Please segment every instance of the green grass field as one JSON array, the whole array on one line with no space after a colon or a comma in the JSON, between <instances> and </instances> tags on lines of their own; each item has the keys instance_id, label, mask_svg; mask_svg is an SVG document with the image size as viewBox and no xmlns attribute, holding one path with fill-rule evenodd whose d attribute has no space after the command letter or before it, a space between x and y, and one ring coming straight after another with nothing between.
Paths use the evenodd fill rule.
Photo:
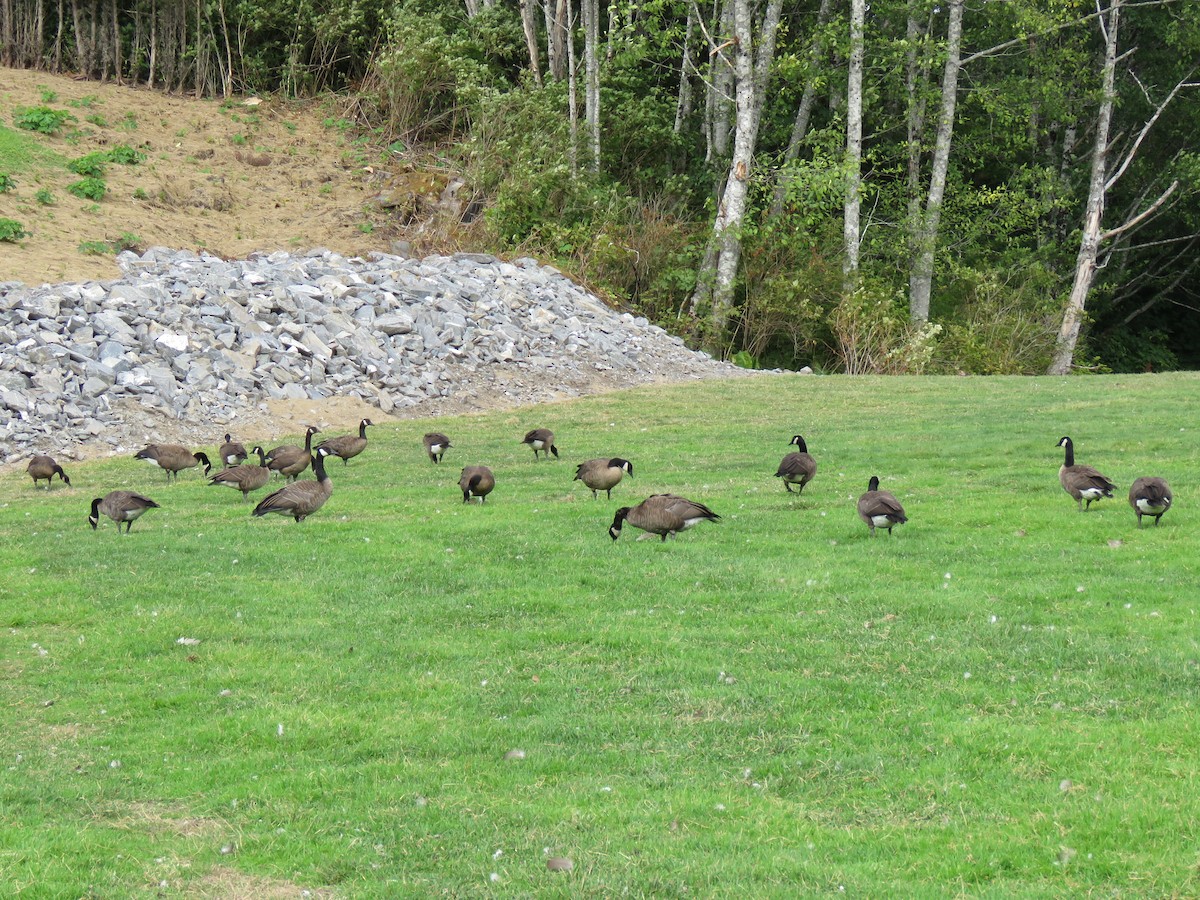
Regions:
<instances>
[{"instance_id":1,"label":"green grass field","mask_svg":"<svg viewBox=\"0 0 1200 900\"><path fill-rule=\"evenodd\" d=\"M238 492L206 486L194 469L173 483L132 457L66 467L74 486L35 490L22 470L0 477L0 894L31 897L224 896L730 896L1194 896L1200 893L1200 556L1196 528L1200 376L1178 375L1059 379L768 377L639 390L513 412L376 426L365 455L330 465L334 497L306 523L252 518ZM666 542L607 537L615 509L668 489L708 504L724 518ZM1096 466L1118 484L1118 496L1081 515L1057 482L1061 435L1074 437L1078 462ZM95 533L85 523L91 498L124 486L160 502L121 537L106 518ZM872 473L907 506L909 524L870 540L854 506ZM1138 475L1165 476L1177 501L1160 526L1138 529L1124 493ZM636 474L598 502L573 478L575 462L607 454L632 459ZM772 473L798 432L821 467L803 496L788 495ZM498 484L485 506L463 506L456 481L466 463L490 464ZM539 425L555 429L562 460L537 462L519 438ZM426 460L419 438L436 427L455 442L440 467ZM547 872L547 857L570 857L572 872Z\"/></svg>"}]
</instances>

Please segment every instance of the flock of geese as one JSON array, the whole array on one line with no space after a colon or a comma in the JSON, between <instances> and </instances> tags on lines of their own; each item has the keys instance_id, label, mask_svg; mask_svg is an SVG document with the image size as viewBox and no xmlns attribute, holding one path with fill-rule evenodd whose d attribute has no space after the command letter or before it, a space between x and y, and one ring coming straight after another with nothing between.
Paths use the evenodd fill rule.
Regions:
<instances>
[{"instance_id":1,"label":"flock of geese","mask_svg":"<svg viewBox=\"0 0 1200 900\"><path fill-rule=\"evenodd\" d=\"M329 456L341 458L344 464L367 449L369 417L359 422L358 433L333 437L313 446L313 437L321 431L313 425L306 428L304 446L283 445L266 452L258 445L249 452L228 433L216 456L225 467L213 475L209 456L177 444L151 444L134 456L166 471L168 483L184 470L201 465L210 485L224 486L240 491L247 502L251 492L262 489L275 474L284 477L285 484L262 499L251 512L256 518L271 513L292 517L298 523L319 510L332 495L332 485L324 463ZM659 536L664 541L700 523L722 518L705 505L671 493L654 494L635 506L618 508L608 533L615 542L627 523L645 532L641 538ZM1079 511L1089 510L1092 502L1113 496L1116 485L1094 467L1075 464L1073 439L1064 435L1057 444L1066 454L1058 476L1063 489L1076 500ZM879 478L873 475L857 504L857 513L874 538L877 528L888 531L908 521L903 506L891 492L879 489ZM129 532L135 519L160 504L136 491L117 490L92 500L88 521L95 530L102 514ZM1143 515L1153 517L1155 527L1174 502L1168 482L1158 477L1138 477L1129 489L1128 500L1141 528ZM626 474L633 476L633 463L620 457L601 457L579 463L574 478L591 490L594 500L602 490L608 498ZM800 493L816 475L817 465L801 435L795 435L788 444L797 448L783 457L775 474L789 493ZM476 497L482 505L496 484L492 470L483 464L463 467L458 484L465 504ZM44 478L49 491L55 474L69 487L70 478L51 456L37 455L28 462L27 471L36 486ZM521 442L531 448L536 459L560 458L553 431L539 427L528 432ZM423 446L430 461L437 465L453 445L447 435L434 431L423 436ZM311 466L316 480L299 481L299 475Z\"/></svg>"}]
</instances>

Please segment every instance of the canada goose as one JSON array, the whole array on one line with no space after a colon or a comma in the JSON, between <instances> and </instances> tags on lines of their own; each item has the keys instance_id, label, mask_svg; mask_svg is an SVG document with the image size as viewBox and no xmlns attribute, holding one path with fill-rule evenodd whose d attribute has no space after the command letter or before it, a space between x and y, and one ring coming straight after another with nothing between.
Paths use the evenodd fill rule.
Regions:
<instances>
[{"instance_id":1,"label":"canada goose","mask_svg":"<svg viewBox=\"0 0 1200 900\"><path fill-rule=\"evenodd\" d=\"M472 495L478 497L482 505L486 500L486 496L494 489L495 481L492 471L486 466L476 465L463 467L459 481L459 486L463 494L463 502L468 503Z\"/></svg>"},{"instance_id":2,"label":"canada goose","mask_svg":"<svg viewBox=\"0 0 1200 900\"><path fill-rule=\"evenodd\" d=\"M1059 472L1060 483L1066 492L1076 499L1078 508L1082 511L1090 508L1090 503L1103 497L1112 498L1115 485L1092 466L1076 465L1074 461L1073 443L1070 437L1063 436L1056 446L1065 447L1065 461Z\"/></svg>"},{"instance_id":3,"label":"canada goose","mask_svg":"<svg viewBox=\"0 0 1200 900\"><path fill-rule=\"evenodd\" d=\"M439 463L446 449L452 447L450 440L445 434L435 432L425 434L423 438L423 443L426 451L431 461L435 463Z\"/></svg>"},{"instance_id":4,"label":"canada goose","mask_svg":"<svg viewBox=\"0 0 1200 900\"><path fill-rule=\"evenodd\" d=\"M104 498L94 498L91 504L91 511L88 520L93 530L97 529L101 512L115 522L120 534L122 522L126 524L126 533L130 530L134 521L150 508L159 508L159 504L149 498L134 492L123 490L109 492Z\"/></svg>"},{"instance_id":5,"label":"canada goose","mask_svg":"<svg viewBox=\"0 0 1200 900\"><path fill-rule=\"evenodd\" d=\"M206 454L202 452L193 452L181 445L173 444L152 444L135 454L135 458L144 460L165 470L169 482L173 476L177 480L179 471L201 464L204 466L204 475L207 476L211 470L211 464Z\"/></svg>"},{"instance_id":6,"label":"canada goose","mask_svg":"<svg viewBox=\"0 0 1200 900\"><path fill-rule=\"evenodd\" d=\"M271 471L267 466L266 460L261 446L255 446L252 452L258 455L259 460L258 464L245 464L234 466L221 470L210 477L209 485L224 485L242 492L244 501L248 501L250 492L262 488L270 478Z\"/></svg>"},{"instance_id":7,"label":"canada goose","mask_svg":"<svg viewBox=\"0 0 1200 900\"><path fill-rule=\"evenodd\" d=\"M330 455L342 458L345 465L349 459L361 454L367 445L366 427L374 424L369 418L365 418L360 421L358 435L343 435L323 441L318 445L318 449L322 447L326 448Z\"/></svg>"},{"instance_id":8,"label":"canada goose","mask_svg":"<svg viewBox=\"0 0 1200 900\"><path fill-rule=\"evenodd\" d=\"M66 485L70 486L70 480L62 468L52 457L44 455L37 455L31 458L27 466L27 473L32 477L35 487L40 479L47 479L47 491L51 487L53 475L57 474Z\"/></svg>"},{"instance_id":9,"label":"canada goose","mask_svg":"<svg viewBox=\"0 0 1200 900\"><path fill-rule=\"evenodd\" d=\"M1157 477L1140 477L1133 482L1127 499L1137 515L1138 527L1142 525L1142 515L1153 516L1156 527L1162 516L1172 505L1173 495L1166 481Z\"/></svg>"},{"instance_id":10,"label":"canada goose","mask_svg":"<svg viewBox=\"0 0 1200 900\"><path fill-rule=\"evenodd\" d=\"M625 507L618 509L609 531L610 536L615 542L620 535L624 521L646 532L639 540L654 534L660 535L663 541L703 521L715 521L721 518L704 505L673 494L655 494L633 508Z\"/></svg>"},{"instance_id":11,"label":"canada goose","mask_svg":"<svg viewBox=\"0 0 1200 900\"><path fill-rule=\"evenodd\" d=\"M789 443L798 447L797 451L787 454L782 460L774 477L782 478L788 493L793 492L791 484L799 484L799 489L798 493L802 494L805 486L815 476L817 469L817 463L807 451L806 443L801 435L795 435Z\"/></svg>"},{"instance_id":12,"label":"canada goose","mask_svg":"<svg viewBox=\"0 0 1200 900\"><path fill-rule=\"evenodd\" d=\"M559 454L557 448L554 444L554 433L548 429L535 429L528 432L521 443L529 445L537 458L539 450L545 453L545 459L552 453L557 460Z\"/></svg>"},{"instance_id":13,"label":"canada goose","mask_svg":"<svg viewBox=\"0 0 1200 900\"><path fill-rule=\"evenodd\" d=\"M887 529L890 537L894 525L904 524L907 520L903 507L893 494L887 491L878 490L880 478L872 476L869 481L868 490L860 497L857 507L858 515L869 527L871 536L875 537L875 529L878 527Z\"/></svg>"},{"instance_id":14,"label":"canada goose","mask_svg":"<svg viewBox=\"0 0 1200 900\"><path fill-rule=\"evenodd\" d=\"M230 433L226 433L224 437L225 442L220 446L218 454L223 465L227 467L238 465L245 461L248 457L246 449L242 443L233 441Z\"/></svg>"},{"instance_id":15,"label":"canada goose","mask_svg":"<svg viewBox=\"0 0 1200 900\"><path fill-rule=\"evenodd\" d=\"M321 432L316 426L310 426L306 429L305 438L305 443L303 447L287 445L274 448L265 455L270 469L283 475L290 481L294 481L309 466L312 455L312 436Z\"/></svg>"},{"instance_id":16,"label":"canada goose","mask_svg":"<svg viewBox=\"0 0 1200 900\"><path fill-rule=\"evenodd\" d=\"M321 508L332 494L332 484L326 472L324 462L329 453L325 448L319 448L310 461L317 480L313 481L296 481L281 488L270 494L261 501L252 512L252 516L259 517L270 512L292 517L298 523Z\"/></svg>"},{"instance_id":17,"label":"canada goose","mask_svg":"<svg viewBox=\"0 0 1200 900\"><path fill-rule=\"evenodd\" d=\"M593 499L597 499L597 490L605 490L609 499L611 499L611 489L621 481L625 473L633 476L633 464L627 460L619 458L599 458L587 461L578 465L574 480L579 480L592 490Z\"/></svg>"}]
</instances>

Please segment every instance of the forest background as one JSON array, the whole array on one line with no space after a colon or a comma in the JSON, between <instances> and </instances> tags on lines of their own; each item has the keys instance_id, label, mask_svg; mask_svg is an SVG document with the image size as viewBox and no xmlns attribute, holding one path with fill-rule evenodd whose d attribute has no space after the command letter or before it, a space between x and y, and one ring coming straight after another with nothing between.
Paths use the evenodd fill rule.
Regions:
<instances>
[{"instance_id":1,"label":"forest background","mask_svg":"<svg viewBox=\"0 0 1200 900\"><path fill-rule=\"evenodd\" d=\"M1153 371L1200 366L1200 299L1194 286L1200 238L1200 4L1176 0L945 0L744 0L613 2L602 8L597 0L325 0L0 0L0 62L210 98L262 92L301 99L336 92L355 127L387 152L462 180L468 197L461 249L530 254L560 264L611 299L742 365L799 367L851 373Z\"/></svg>"}]
</instances>

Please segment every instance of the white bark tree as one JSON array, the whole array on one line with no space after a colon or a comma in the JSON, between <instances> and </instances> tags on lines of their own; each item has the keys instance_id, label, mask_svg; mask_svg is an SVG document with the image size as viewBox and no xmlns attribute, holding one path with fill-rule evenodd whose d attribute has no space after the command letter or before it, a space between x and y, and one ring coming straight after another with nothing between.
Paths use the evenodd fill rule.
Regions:
<instances>
[{"instance_id":1,"label":"white bark tree","mask_svg":"<svg viewBox=\"0 0 1200 900\"><path fill-rule=\"evenodd\" d=\"M1165 109L1183 88L1198 86L1186 78L1177 83L1155 110L1125 151L1109 176L1110 134L1116 96L1115 83L1117 64L1122 57L1118 55L1120 14L1124 0L1111 0L1106 15L1098 20L1105 39L1105 52L1101 75L1101 99L1097 117L1087 201L1074 278L1048 374L1065 375L1071 371L1086 308L1086 302L1100 262L1101 249L1106 243L1138 226L1154 216L1179 186L1174 180L1155 200L1117 227L1104 231L1103 222L1107 194L1125 173L1137 154L1145 138Z\"/></svg>"},{"instance_id":2,"label":"white bark tree","mask_svg":"<svg viewBox=\"0 0 1200 900\"><path fill-rule=\"evenodd\" d=\"M600 167L600 121L599 42L599 20L600 16L598 0L581 0L582 14L585 37L585 119L587 126L589 150L589 169L594 173L598 172Z\"/></svg>"},{"instance_id":3,"label":"white bark tree","mask_svg":"<svg viewBox=\"0 0 1200 900\"><path fill-rule=\"evenodd\" d=\"M730 50L736 106L733 154L714 225L710 247L716 247L715 267L711 272L701 271L692 299L692 313L702 313L707 305L714 336L723 333L732 307L734 284L740 260L741 231L763 104L774 52L783 0L770 0L759 23L754 22L749 0L731 0L733 37L721 51Z\"/></svg>"},{"instance_id":4,"label":"white bark tree","mask_svg":"<svg viewBox=\"0 0 1200 900\"><path fill-rule=\"evenodd\" d=\"M846 174L846 190L844 204L843 242L844 248L843 272L845 289L848 294L856 287L861 239L860 221L861 201L862 122L862 85L864 58L864 33L866 0L851 0L851 45L848 70L846 105L846 126L847 130L845 164Z\"/></svg>"},{"instance_id":5,"label":"white bark tree","mask_svg":"<svg viewBox=\"0 0 1200 900\"><path fill-rule=\"evenodd\" d=\"M964 0L950 0L947 34L947 57L943 75L941 101L931 168L930 185L923 210L918 210L913 222L914 232L911 238L913 251L909 281L910 319L915 322L928 321L938 230L946 183L954 124L960 63Z\"/></svg>"}]
</instances>

